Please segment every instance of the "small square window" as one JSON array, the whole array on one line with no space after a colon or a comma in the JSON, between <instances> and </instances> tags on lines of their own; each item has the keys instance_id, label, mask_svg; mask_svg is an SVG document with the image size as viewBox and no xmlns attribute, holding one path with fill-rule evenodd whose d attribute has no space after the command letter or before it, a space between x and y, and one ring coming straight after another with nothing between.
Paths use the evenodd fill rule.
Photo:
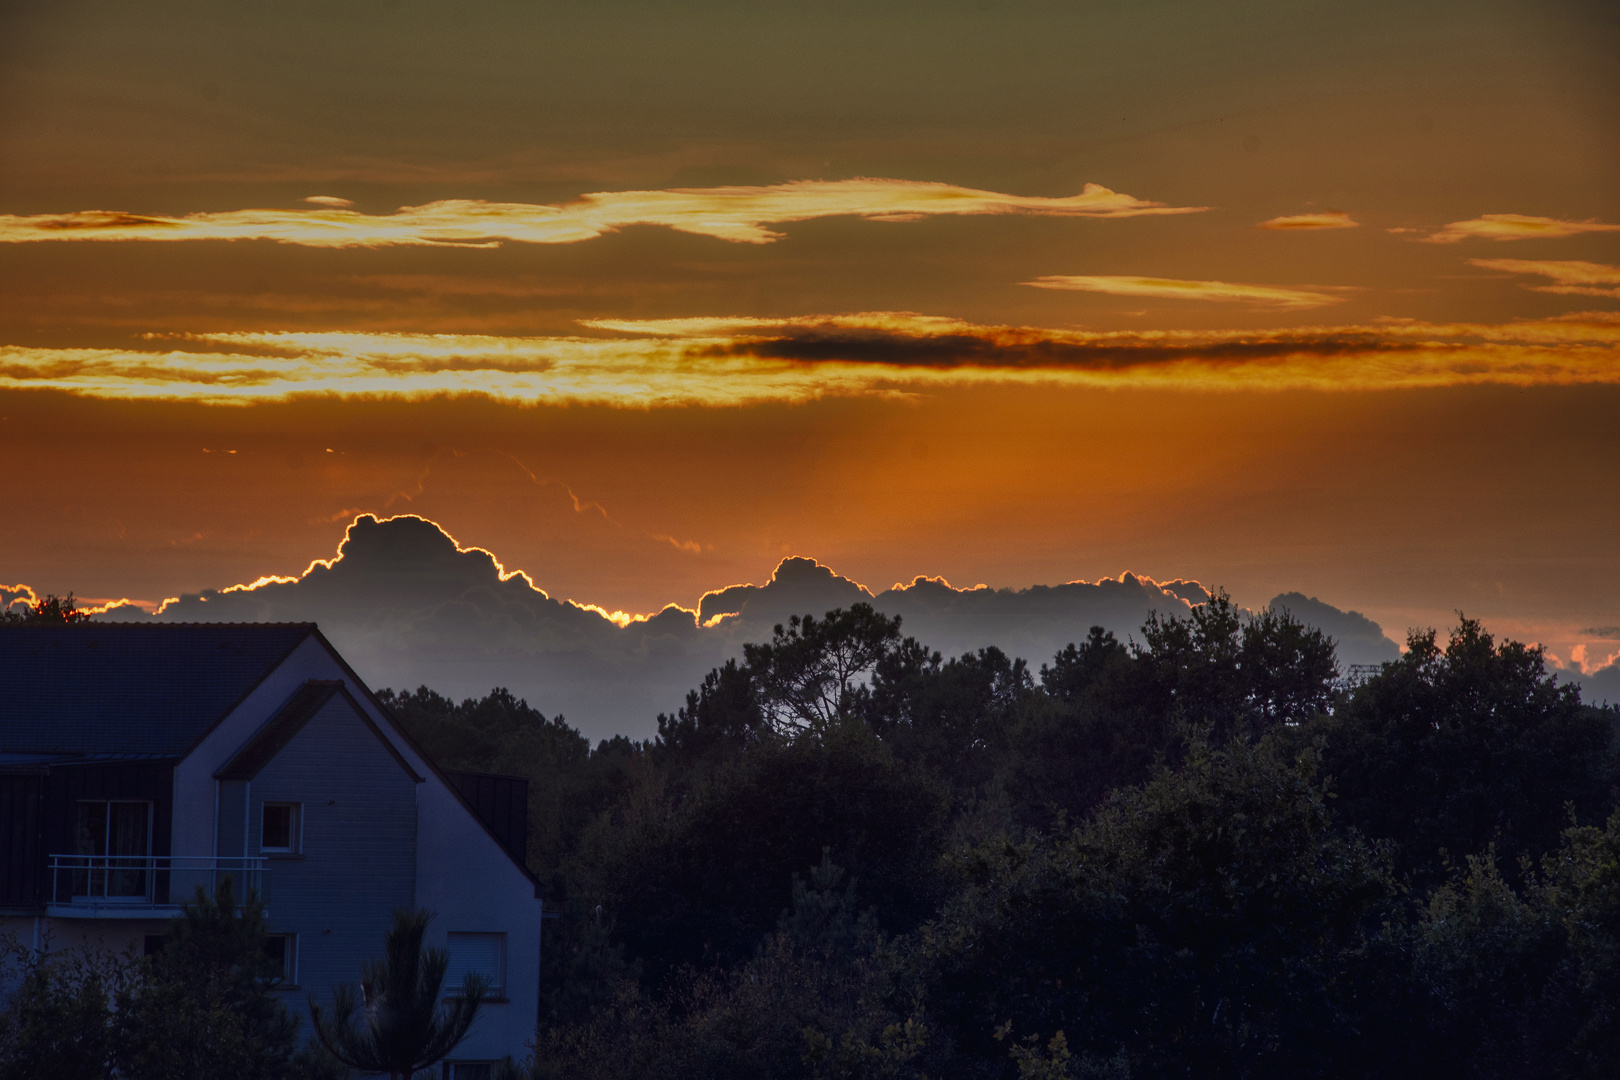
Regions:
<instances>
[{"instance_id":1,"label":"small square window","mask_svg":"<svg viewBox=\"0 0 1620 1080\"><path fill-rule=\"evenodd\" d=\"M271 983L292 985L296 983L297 938L295 934L272 934L267 936L264 942L264 951L272 966L270 978Z\"/></svg>"},{"instance_id":2,"label":"small square window","mask_svg":"<svg viewBox=\"0 0 1620 1080\"><path fill-rule=\"evenodd\" d=\"M299 804L293 803L268 803L263 804L261 838L261 853L293 853L297 851L300 837Z\"/></svg>"},{"instance_id":3,"label":"small square window","mask_svg":"<svg viewBox=\"0 0 1620 1080\"><path fill-rule=\"evenodd\" d=\"M486 982L486 997L504 997L504 957L505 935L500 933L466 933L452 932L447 935L449 962L441 989L445 996L459 996L467 974L482 975Z\"/></svg>"}]
</instances>

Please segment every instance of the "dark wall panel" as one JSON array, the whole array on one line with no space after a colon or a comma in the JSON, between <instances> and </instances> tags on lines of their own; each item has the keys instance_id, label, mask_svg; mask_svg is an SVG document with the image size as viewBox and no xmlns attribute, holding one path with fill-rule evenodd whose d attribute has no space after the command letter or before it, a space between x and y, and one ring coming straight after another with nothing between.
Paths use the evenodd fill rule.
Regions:
<instances>
[{"instance_id":1,"label":"dark wall panel","mask_svg":"<svg viewBox=\"0 0 1620 1080\"><path fill-rule=\"evenodd\" d=\"M42 830L42 807L46 777L41 773L0 774L0 907L34 907L41 903L41 888L45 867Z\"/></svg>"},{"instance_id":2,"label":"dark wall panel","mask_svg":"<svg viewBox=\"0 0 1620 1080\"><path fill-rule=\"evenodd\" d=\"M528 825L528 782L526 778L488 774L446 771L446 776L489 828L520 863L525 863Z\"/></svg>"},{"instance_id":3,"label":"dark wall panel","mask_svg":"<svg viewBox=\"0 0 1620 1080\"><path fill-rule=\"evenodd\" d=\"M173 762L134 762L52 766L47 781L44 803L46 856L73 853L77 802L84 800L147 800L153 804L151 854L164 857L172 853ZM157 902L168 900L168 873L158 873L155 884Z\"/></svg>"}]
</instances>

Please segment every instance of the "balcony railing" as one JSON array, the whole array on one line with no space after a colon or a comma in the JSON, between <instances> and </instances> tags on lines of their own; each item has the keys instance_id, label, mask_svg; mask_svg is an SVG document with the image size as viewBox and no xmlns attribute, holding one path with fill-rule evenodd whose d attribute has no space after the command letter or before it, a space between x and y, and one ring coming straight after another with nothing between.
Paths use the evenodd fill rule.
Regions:
<instances>
[{"instance_id":1,"label":"balcony railing","mask_svg":"<svg viewBox=\"0 0 1620 1080\"><path fill-rule=\"evenodd\" d=\"M55 915L137 915L160 908L174 909L195 898L198 887L208 896L213 898L221 882L230 878L238 902L251 890L263 894L266 859L256 857L50 855L50 905Z\"/></svg>"}]
</instances>

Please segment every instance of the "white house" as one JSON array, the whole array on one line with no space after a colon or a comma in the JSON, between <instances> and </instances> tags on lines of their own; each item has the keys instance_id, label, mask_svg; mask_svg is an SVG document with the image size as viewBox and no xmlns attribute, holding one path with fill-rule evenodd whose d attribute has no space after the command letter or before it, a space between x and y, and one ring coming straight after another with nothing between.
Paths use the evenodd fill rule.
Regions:
<instances>
[{"instance_id":1,"label":"white house","mask_svg":"<svg viewBox=\"0 0 1620 1080\"><path fill-rule=\"evenodd\" d=\"M437 912L428 940L451 953L450 992L467 970L485 974L496 989L445 1072L450 1080L487 1076L489 1064L509 1054L521 1059L537 1020L542 905L537 882L524 866L525 794L522 780L446 773L429 761L313 624L94 624L0 627L0 927L39 947L62 948L97 942L120 949L159 933L199 885L210 890L226 875L260 890L284 975L278 986L309 1037L307 995L328 1003L335 983L358 981L362 960L379 957L393 908L417 906Z\"/></svg>"}]
</instances>

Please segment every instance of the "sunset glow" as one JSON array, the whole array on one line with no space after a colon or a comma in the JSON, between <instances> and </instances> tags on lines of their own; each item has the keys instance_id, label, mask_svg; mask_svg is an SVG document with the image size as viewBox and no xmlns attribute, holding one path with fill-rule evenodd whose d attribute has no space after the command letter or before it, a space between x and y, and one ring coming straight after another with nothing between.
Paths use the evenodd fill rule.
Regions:
<instances>
[{"instance_id":1,"label":"sunset glow","mask_svg":"<svg viewBox=\"0 0 1620 1080\"><path fill-rule=\"evenodd\" d=\"M1360 224L1352 219L1349 214L1337 211L1329 211L1276 217L1257 224L1257 228L1273 230L1309 230L1357 228Z\"/></svg>"},{"instance_id":2,"label":"sunset glow","mask_svg":"<svg viewBox=\"0 0 1620 1080\"><path fill-rule=\"evenodd\" d=\"M370 215L344 208L349 201L320 195L306 198L323 209L246 210L165 217L104 211L0 217L0 242L264 240L324 248L411 246L494 247L505 241L534 244L570 244L592 239L627 226L654 225L737 243L765 244L784 237L766 226L825 217L851 216L891 222L911 221L934 215L1033 215L1110 218L1199 212L1204 207L1171 207L1121 194L1089 182L1079 195L1055 198L1008 195L936 183L864 178L833 182L801 181L771 186L590 193L559 206L456 199L403 208L389 215Z\"/></svg>"},{"instance_id":3,"label":"sunset glow","mask_svg":"<svg viewBox=\"0 0 1620 1080\"><path fill-rule=\"evenodd\" d=\"M336 617L272 604L327 587L357 521L429 522L449 547L381 549L342 599L403 671L473 621L511 632L499 663L527 672L534 648L595 648L570 634L659 635L684 618L724 639L733 625L704 596L762 584L790 557L849 582L983 581L987 594L1081 581L1198 581L1253 609L1293 590L1366 616L1390 636L1476 614L1495 632L1543 644L1572 677L1619 680L1620 559L1620 67L1620 16L1595 4L1180 5L1075 5L1013 0L797 5L392 1L336 7L87 4L11 6L0 25L0 466L5 477L0 606L73 592L107 615L120 597L155 619ZM533 630L531 585L565 629ZM476 586L450 572L457 559L480 562Z\"/></svg>"},{"instance_id":4,"label":"sunset glow","mask_svg":"<svg viewBox=\"0 0 1620 1080\"><path fill-rule=\"evenodd\" d=\"M1097 292L1111 295L1222 301L1244 301L1260 305L1292 309L1319 307L1339 302L1343 298L1318 291L1262 285L1236 284L1218 281L1197 281L1144 277L1049 275L1025 283L1040 288Z\"/></svg>"},{"instance_id":5,"label":"sunset glow","mask_svg":"<svg viewBox=\"0 0 1620 1080\"><path fill-rule=\"evenodd\" d=\"M503 338L469 335L251 333L190 335L179 347L161 351L0 348L0 386L49 387L94 397L238 404L308 395L377 396L477 395L513 402L591 403L636 408L663 406L739 406L768 402L804 402L827 396L915 393L939 386L1010 385L1220 391L1301 389L1351 391L1489 384L1528 386L1620 383L1620 315L1594 313L1581 319L1485 326L1410 324L1304 327L1283 331L1092 333L1023 327L988 327L893 312L780 321L687 319L646 323L598 320L593 327L641 333L633 338ZM1247 296L1244 287L1182 283L1215 286L1221 300Z\"/></svg>"},{"instance_id":6,"label":"sunset glow","mask_svg":"<svg viewBox=\"0 0 1620 1080\"><path fill-rule=\"evenodd\" d=\"M1469 239L1486 239L1498 241L1563 238L1588 233L1620 232L1620 224L1609 224L1593 220L1583 221L1569 221L1519 214L1486 214L1477 219L1453 222L1425 238L1430 243L1454 243Z\"/></svg>"}]
</instances>

